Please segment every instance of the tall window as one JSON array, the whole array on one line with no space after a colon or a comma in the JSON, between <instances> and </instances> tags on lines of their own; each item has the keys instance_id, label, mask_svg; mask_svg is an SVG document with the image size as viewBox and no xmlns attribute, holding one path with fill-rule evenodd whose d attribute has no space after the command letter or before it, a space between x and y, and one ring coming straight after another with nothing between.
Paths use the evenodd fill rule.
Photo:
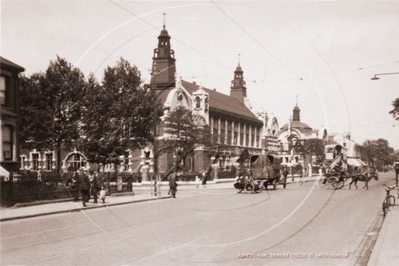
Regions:
<instances>
[{"instance_id":1,"label":"tall window","mask_svg":"<svg viewBox=\"0 0 399 266\"><path fill-rule=\"evenodd\" d=\"M39 167L39 154L37 153L33 153L32 155L33 169L31 170L37 171Z\"/></svg>"},{"instance_id":2,"label":"tall window","mask_svg":"<svg viewBox=\"0 0 399 266\"><path fill-rule=\"evenodd\" d=\"M230 145L231 145L232 131L232 126L231 122L228 122L227 135L228 133L227 140L227 144Z\"/></svg>"},{"instance_id":3,"label":"tall window","mask_svg":"<svg viewBox=\"0 0 399 266\"><path fill-rule=\"evenodd\" d=\"M214 117L213 130L213 143L217 143L218 137L218 119L215 119Z\"/></svg>"},{"instance_id":4,"label":"tall window","mask_svg":"<svg viewBox=\"0 0 399 266\"><path fill-rule=\"evenodd\" d=\"M129 154L130 154L129 152L125 152L124 155L124 171L128 171L129 169Z\"/></svg>"},{"instance_id":5,"label":"tall window","mask_svg":"<svg viewBox=\"0 0 399 266\"><path fill-rule=\"evenodd\" d=\"M223 144L225 143L225 120L221 120L221 130L220 143Z\"/></svg>"},{"instance_id":6,"label":"tall window","mask_svg":"<svg viewBox=\"0 0 399 266\"><path fill-rule=\"evenodd\" d=\"M0 76L0 104L2 105L6 105L6 98L7 94L6 87L6 77L4 76Z\"/></svg>"},{"instance_id":7,"label":"tall window","mask_svg":"<svg viewBox=\"0 0 399 266\"><path fill-rule=\"evenodd\" d=\"M240 146L243 146L244 140L244 125L242 124L240 124Z\"/></svg>"},{"instance_id":8,"label":"tall window","mask_svg":"<svg viewBox=\"0 0 399 266\"><path fill-rule=\"evenodd\" d=\"M52 171L53 169L54 162L53 161L53 153L46 153L46 170L48 171Z\"/></svg>"},{"instance_id":9,"label":"tall window","mask_svg":"<svg viewBox=\"0 0 399 266\"><path fill-rule=\"evenodd\" d=\"M238 127L236 123L234 125L234 143L233 141L234 145L235 145L239 144L237 143L238 133Z\"/></svg>"},{"instance_id":10,"label":"tall window","mask_svg":"<svg viewBox=\"0 0 399 266\"><path fill-rule=\"evenodd\" d=\"M3 156L4 160L12 160L12 156L13 156L12 152L13 144L13 140L12 136L13 134L13 130L12 126L11 126L5 125L2 130L3 144Z\"/></svg>"},{"instance_id":11,"label":"tall window","mask_svg":"<svg viewBox=\"0 0 399 266\"><path fill-rule=\"evenodd\" d=\"M245 134L246 137L245 138L245 144L246 146L250 146L249 139L249 126L246 126L245 131L246 129Z\"/></svg>"},{"instance_id":12,"label":"tall window","mask_svg":"<svg viewBox=\"0 0 399 266\"><path fill-rule=\"evenodd\" d=\"M254 147L255 140L255 136L254 132L255 134L254 130L255 132L255 127L251 127L252 131L251 129L251 142L250 146L253 147Z\"/></svg>"}]
</instances>

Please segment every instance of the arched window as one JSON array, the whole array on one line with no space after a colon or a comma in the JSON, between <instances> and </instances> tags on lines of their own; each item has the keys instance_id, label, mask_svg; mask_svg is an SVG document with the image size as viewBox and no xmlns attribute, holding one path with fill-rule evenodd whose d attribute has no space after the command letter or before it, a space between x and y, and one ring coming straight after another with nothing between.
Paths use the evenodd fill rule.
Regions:
<instances>
[{"instance_id":1,"label":"arched window","mask_svg":"<svg viewBox=\"0 0 399 266\"><path fill-rule=\"evenodd\" d=\"M0 105L6 105L7 102L6 97L7 97L6 82L7 81L5 76L0 76Z\"/></svg>"},{"instance_id":2,"label":"arched window","mask_svg":"<svg viewBox=\"0 0 399 266\"><path fill-rule=\"evenodd\" d=\"M6 160L12 160L13 156L13 127L9 125L5 125L2 129L3 147L3 159Z\"/></svg>"},{"instance_id":3,"label":"arched window","mask_svg":"<svg viewBox=\"0 0 399 266\"><path fill-rule=\"evenodd\" d=\"M81 154L77 152L75 153L73 153L69 154L65 160L65 164L68 170L70 166L71 167L75 169L73 170L76 171L80 169L80 167L85 167L87 162L86 158Z\"/></svg>"}]
</instances>

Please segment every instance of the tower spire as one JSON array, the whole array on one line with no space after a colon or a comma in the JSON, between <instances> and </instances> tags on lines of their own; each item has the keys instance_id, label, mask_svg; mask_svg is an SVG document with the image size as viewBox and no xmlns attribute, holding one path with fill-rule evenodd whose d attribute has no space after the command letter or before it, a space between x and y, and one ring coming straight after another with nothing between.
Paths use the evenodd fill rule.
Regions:
<instances>
[{"instance_id":1,"label":"tower spire","mask_svg":"<svg viewBox=\"0 0 399 266\"><path fill-rule=\"evenodd\" d=\"M171 38L168 33L166 29L166 25L165 20L166 13L163 13L164 18L163 23L163 28L158 38L158 46L154 49L153 64L153 72L157 74L156 79L152 78L151 83L156 81L156 87L173 87L175 84L175 77L176 67L175 62L176 60L174 56L174 52L171 48L170 40ZM156 72L154 71L156 66Z\"/></svg>"},{"instance_id":2,"label":"tower spire","mask_svg":"<svg viewBox=\"0 0 399 266\"><path fill-rule=\"evenodd\" d=\"M240 66L240 54L238 54L238 66Z\"/></svg>"},{"instance_id":3,"label":"tower spire","mask_svg":"<svg viewBox=\"0 0 399 266\"><path fill-rule=\"evenodd\" d=\"M298 106L298 95L296 95L296 106Z\"/></svg>"}]
</instances>

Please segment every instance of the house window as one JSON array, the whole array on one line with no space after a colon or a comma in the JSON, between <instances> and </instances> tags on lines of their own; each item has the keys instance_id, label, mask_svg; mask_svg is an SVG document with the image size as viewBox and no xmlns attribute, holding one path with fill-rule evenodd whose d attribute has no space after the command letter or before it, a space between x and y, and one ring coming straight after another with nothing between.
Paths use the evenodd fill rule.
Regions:
<instances>
[{"instance_id":1,"label":"house window","mask_svg":"<svg viewBox=\"0 0 399 266\"><path fill-rule=\"evenodd\" d=\"M48 171L52 171L53 169L54 162L53 159L53 153L46 153L46 170Z\"/></svg>"},{"instance_id":2,"label":"house window","mask_svg":"<svg viewBox=\"0 0 399 266\"><path fill-rule=\"evenodd\" d=\"M0 76L0 104L2 105L6 105L6 98L7 94L6 87L6 77L4 76Z\"/></svg>"},{"instance_id":3,"label":"house window","mask_svg":"<svg viewBox=\"0 0 399 266\"><path fill-rule=\"evenodd\" d=\"M27 166L27 159L25 155L21 155L20 157L21 161L20 159L21 163L20 170L25 170L25 169Z\"/></svg>"},{"instance_id":4,"label":"house window","mask_svg":"<svg viewBox=\"0 0 399 266\"><path fill-rule=\"evenodd\" d=\"M33 169L31 170L37 171L39 167L39 154L37 153L33 153L32 156L32 161Z\"/></svg>"},{"instance_id":5,"label":"house window","mask_svg":"<svg viewBox=\"0 0 399 266\"><path fill-rule=\"evenodd\" d=\"M13 137L12 139L13 131L13 127L11 126L5 125L2 130L3 146L3 156L4 160L12 160L13 152L12 154L13 144Z\"/></svg>"}]
</instances>

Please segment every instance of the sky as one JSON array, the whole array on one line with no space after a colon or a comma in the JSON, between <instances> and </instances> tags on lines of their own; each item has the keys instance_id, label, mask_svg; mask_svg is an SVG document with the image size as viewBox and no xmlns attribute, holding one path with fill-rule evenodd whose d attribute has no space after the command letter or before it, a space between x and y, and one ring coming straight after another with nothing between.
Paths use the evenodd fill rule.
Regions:
<instances>
[{"instance_id":1,"label":"sky","mask_svg":"<svg viewBox=\"0 0 399 266\"><path fill-rule=\"evenodd\" d=\"M86 77L92 72L101 83L105 67L114 66L121 57L137 66L145 82L149 82L153 54L164 23L171 38L171 46L175 53L177 73L183 79L229 95L234 72L239 62L244 72L248 98L254 110L264 110L277 117L280 127L288 122L297 102L301 112L301 121L316 129L324 127L331 133L350 134L353 141L361 144L366 140L387 139L391 147L399 151L399 121L395 121L389 111L393 109L392 102L399 97L399 74L381 75L379 80L370 80L375 74L399 72L399 1L147 1L63 0L31 1L1 0L1 56L25 68L25 76L45 71L51 60L55 60L58 55L80 69Z\"/></svg>"}]
</instances>

